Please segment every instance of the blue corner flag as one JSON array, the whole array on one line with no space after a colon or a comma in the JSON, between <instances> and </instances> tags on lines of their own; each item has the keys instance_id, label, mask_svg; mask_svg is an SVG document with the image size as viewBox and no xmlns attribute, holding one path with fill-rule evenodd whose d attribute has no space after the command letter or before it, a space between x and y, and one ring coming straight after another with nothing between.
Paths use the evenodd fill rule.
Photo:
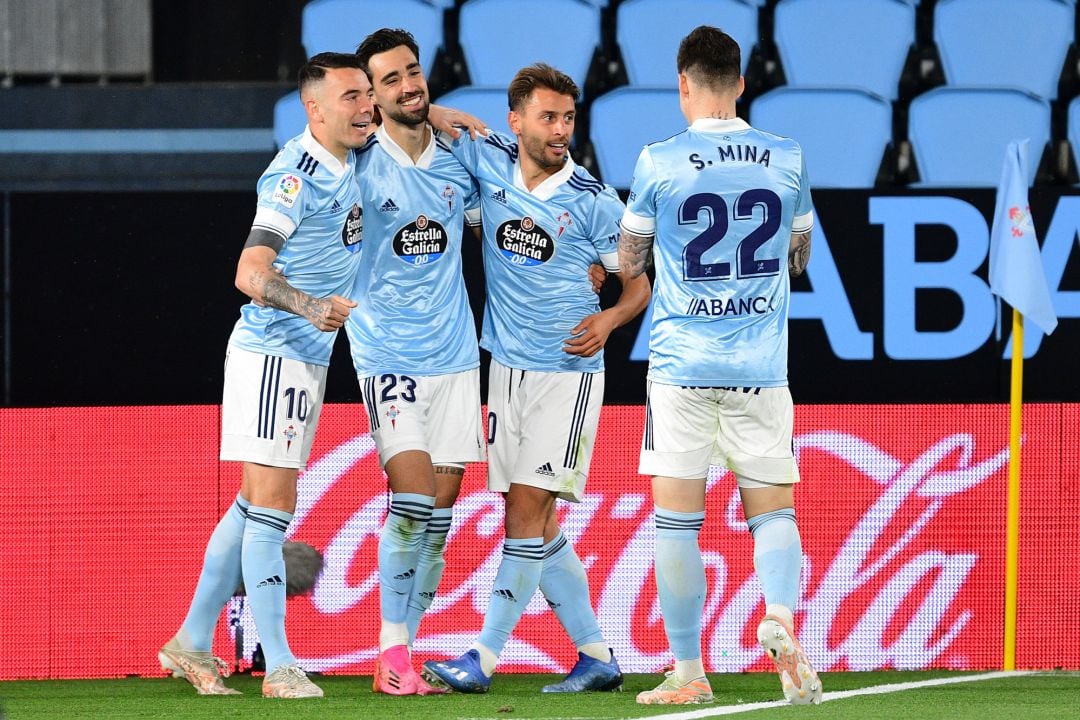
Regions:
<instances>
[{"instance_id":1,"label":"blue corner flag","mask_svg":"<svg viewBox=\"0 0 1080 720\"><path fill-rule=\"evenodd\" d=\"M998 188L990 238L989 278L991 291L1003 299L1034 323L1046 334L1052 333L1058 322L1052 303L1028 202L1027 166L1029 140L1010 142L1007 148L1001 180Z\"/></svg>"}]
</instances>

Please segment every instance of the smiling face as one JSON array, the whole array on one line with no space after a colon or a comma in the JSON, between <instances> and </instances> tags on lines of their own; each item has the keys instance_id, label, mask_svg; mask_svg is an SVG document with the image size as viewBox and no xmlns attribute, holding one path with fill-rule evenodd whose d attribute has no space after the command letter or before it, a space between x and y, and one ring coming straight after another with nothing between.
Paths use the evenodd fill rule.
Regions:
<instances>
[{"instance_id":1,"label":"smiling face","mask_svg":"<svg viewBox=\"0 0 1080 720\"><path fill-rule=\"evenodd\" d=\"M341 155L349 149L361 147L366 140L373 112L370 84L365 73L360 68L335 68L326 70L325 76L305 89L303 100L307 109L312 132L321 144L336 155Z\"/></svg>"},{"instance_id":2,"label":"smiling face","mask_svg":"<svg viewBox=\"0 0 1080 720\"><path fill-rule=\"evenodd\" d=\"M509 120L512 131L517 135L520 145L530 161L543 171L553 173L562 168L566 161L574 129L576 114L574 97L543 87L537 87L525 100L518 109L510 112Z\"/></svg>"},{"instance_id":3,"label":"smiling face","mask_svg":"<svg viewBox=\"0 0 1080 720\"><path fill-rule=\"evenodd\" d=\"M379 107L384 121L414 127L427 121L429 106L427 85L418 59L406 45L399 45L387 51L372 55L368 62L376 103Z\"/></svg>"}]
</instances>

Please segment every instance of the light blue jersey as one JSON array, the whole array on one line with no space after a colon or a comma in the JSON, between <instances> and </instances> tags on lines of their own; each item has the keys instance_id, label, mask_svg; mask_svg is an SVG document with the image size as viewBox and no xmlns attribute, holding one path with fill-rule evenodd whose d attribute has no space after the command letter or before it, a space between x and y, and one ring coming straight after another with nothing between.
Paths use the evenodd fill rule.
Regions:
<instances>
[{"instance_id":1,"label":"light blue jersey","mask_svg":"<svg viewBox=\"0 0 1080 720\"><path fill-rule=\"evenodd\" d=\"M566 166L529 192L522 179L516 142L496 133L473 141L465 134L451 146L456 157L476 176L480 189L483 220L486 302L481 343L501 365L517 369L551 372L598 372L603 370L602 351L589 358L567 354L562 348L577 323L600 308L587 273L591 264L601 261L610 272L618 272L618 223L624 208L614 190L602 184L568 158Z\"/></svg>"},{"instance_id":2,"label":"light blue jersey","mask_svg":"<svg viewBox=\"0 0 1080 720\"><path fill-rule=\"evenodd\" d=\"M354 282L360 248L361 232L360 198L352 158L343 165L305 129L304 133L286 143L259 180L257 210L252 228L271 232L280 236L284 243L273 264L295 288L319 299L334 295L349 296ZM230 338L230 344L251 351L324 366L328 366L336 333L319 331L305 318L286 311L251 303L244 305Z\"/></svg>"},{"instance_id":3,"label":"light blue jersey","mask_svg":"<svg viewBox=\"0 0 1080 720\"><path fill-rule=\"evenodd\" d=\"M365 243L352 296L359 304L345 322L355 369L360 378L383 373L409 373L422 376L455 373L478 367L479 358L474 321L462 274L461 243L467 213L471 224L479 224L480 216L474 181L440 138L433 136L416 164L381 127L357 153L356 172L361 175Z\"/></svg>"},{"instance_id":4,"label":"light blue jersey","mask_svg":"<svg viewBox=\"0 0 1080 720\"><path fill-rule=\"evenodd\" d=\"M756 130L741 120L700 119L676 136L644 147L639 157L622 226L632 234L655 237L654 249L656 270L648 379L665 384L718 387L739 386L772 387L787 386L787 326L790 292L787 262L791 233L809 231L812 226L812 205L802 152L796 141Z\"/></svg>"}]
</instances>

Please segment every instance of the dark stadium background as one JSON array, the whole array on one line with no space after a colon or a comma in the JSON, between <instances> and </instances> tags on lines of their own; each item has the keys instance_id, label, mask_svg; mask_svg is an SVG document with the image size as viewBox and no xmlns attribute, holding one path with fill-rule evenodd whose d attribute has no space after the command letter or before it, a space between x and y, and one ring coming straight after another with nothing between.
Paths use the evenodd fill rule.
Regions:
<instances>
[{"instance_id":1,"label":"dark stadium background","mask_svg":"<svg viewBox=\"0 0 1080 720\"><path fill-rule=\"evenodd\" d=\"M3 406L218 404L225 343L244 297L232 287L234 266L254 212L254 183L273 152L122 156L1 154L0 221L3 234ZM152 2L152 77L144 78L20 77L0 91L0 130L28 128L252 128L272 125L273 102L289 90L304 53L299 41L302 0L212 2ZM950 195L974 204L989 221L994 201L993 189L940 191L906 190L903 177L885 177L874 190L817 190L815 203L859 328L875 335L874 360L842 361L832 351L819 320L791 321L790 379L796 403L1007 402L1009 362L1002 359L1005 344L992 336L979 350L955 360L893 361L883 353L882 228L867 221L867 198L885 195ZM1025 399L1036 401L1079 401L1080 393L1076 357L1080 339L1077 321L1067 318L1026 365ZM612 334L607 351L607 402L640 404L644 399L645 364L628 360L640 320ZM1042 173L1030 196L1038 234L1042 238L1060 196L1076 194L1075 177ZM924 291L918 297L917 322L921 330L948 329L958 323L962 307L951 293ZM359 395L342 334L331 366L327 401L358 401ZM429 79L433 98L461 83L463 70L451 42ZM479 245L465 242L466 264L477 320L482 312L482 274ZM764 70L771 49L765 42L748 69L751 98L779 79ZM950 247L946 232L931 228L921 229L919 253L932 260ZM606 88L623 82L616 57L599 59L589 83ZM1074 245L1061 290L1080 291L1080 255ZM587 107L578 136L584 163L588 165ZM902 96L936 81L932 76L902 87ZM612 280L602 294L609 303L617 290ZM810 282L801 278L793 288L807 291ZM933 3L924 1L920 19Z\"/></svg>"}]
</instances>

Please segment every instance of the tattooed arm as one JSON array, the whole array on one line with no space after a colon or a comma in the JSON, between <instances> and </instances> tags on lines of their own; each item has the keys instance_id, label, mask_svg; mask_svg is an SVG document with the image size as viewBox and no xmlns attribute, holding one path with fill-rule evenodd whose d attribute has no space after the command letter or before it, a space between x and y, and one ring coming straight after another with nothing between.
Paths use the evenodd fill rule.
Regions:
<instances>
[{"instance_id":1,"label":"tattooed arm","mask_svg":"<svg viewBox=\"0 0 1080 720\"><path fill-rule=\"evenodd\" d=\"M811 248L810 237L811 233L809 230L801 233L792 233L789 248L788 267L790 277L798 277L803 273L809 261Z\"/></svg>"},{"instance_id":2,"label":"tattooed arm","mask_svg":"<svg viewBox=\"0 0 1080 720\"><path fill-rule=\"evenodd\" d=\"M643 274L652 261L651 256L654 236L642 236L634 234L622 229L620 235L618 252L621 271L627 275L629 279L635 278Z\"/></svg>"},{"instance_id":3,"label":"tattooed arm","mask_svg":"<svg viewBox=\"0 0 1080 720\"><path fill-rule=\"evenodd\" d=\"M259 304L290 312L304 318L320 331L331 332L341 328L351 308L357 304L347 298L336 296L326 298L316 298L291 286L272 264L283 244L279 236L264 230L253 229L240 256L235 279L235 286Z\"/></svg>"}]
</instances>

